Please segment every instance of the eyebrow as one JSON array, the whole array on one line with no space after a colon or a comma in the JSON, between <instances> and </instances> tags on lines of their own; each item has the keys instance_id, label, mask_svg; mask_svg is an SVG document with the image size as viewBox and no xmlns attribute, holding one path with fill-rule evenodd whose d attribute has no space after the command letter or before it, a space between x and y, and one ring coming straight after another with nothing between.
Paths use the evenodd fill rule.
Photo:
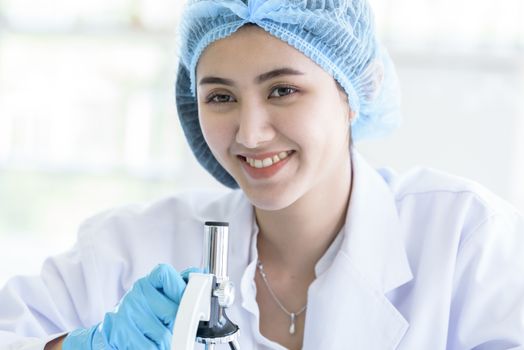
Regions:
<instances>
[{"instance_id":1,"label":"eyebrow","mask_svg":"<svg viewBox=\"0 0 524 350\"><path fill-rule=\"evenodd\" d=\"M304 75L304 73L300 71L291 68L286 67L280 68L264 73L260 75L255 78L255 83L260 84L266 81L280 76L287 75ZM233 80L219 77L208 76L201 79L198 85L211 84L219 84L231 86L235 86L236 85Z\"/></svg>"}]
</instances>

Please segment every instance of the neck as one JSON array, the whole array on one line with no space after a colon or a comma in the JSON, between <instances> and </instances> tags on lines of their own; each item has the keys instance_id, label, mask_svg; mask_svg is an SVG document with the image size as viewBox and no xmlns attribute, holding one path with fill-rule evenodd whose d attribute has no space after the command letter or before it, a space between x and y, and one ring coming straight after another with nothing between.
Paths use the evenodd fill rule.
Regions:
<instances>
[{"instance_id":1,"label":"neck","mask_svg":"<svg viewBox=\"0 0 524 350\"><path fill-rule=\"evenodd\" d=\"M311 190L290 206L279 211L266 211L255 208L256 219L260 230L257 243L259 256L265 265L276 265L282 270L293 272L301 275L314 273L314 266L323 255L344 225L350 196L352 179L351 164L349 160L335 179L331 178Z\"/></svg>"}]
</instances>

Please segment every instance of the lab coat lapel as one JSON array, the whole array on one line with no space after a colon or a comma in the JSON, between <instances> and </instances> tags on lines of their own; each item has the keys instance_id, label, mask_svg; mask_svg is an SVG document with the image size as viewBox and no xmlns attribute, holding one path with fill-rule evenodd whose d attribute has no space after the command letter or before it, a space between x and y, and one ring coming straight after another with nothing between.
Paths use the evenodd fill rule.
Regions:
<instances>
[{"instance_id":1,"label":"lab coat lapel","mask_svg":"<svg viewBox=\"0 0 524 350\"><path fill-rule=\"evenodd\" d=\"M322 349L381 349L396 349L407 330L408 323L396 308L390 303L385 294L412 279L403 242L400 224L393 196L385 182L363 159L358 153L353 152L353 191L343 232L344 236L341 248L330 267L313 282L308 291L308 303L303 350Z\"/></svg>"}]
</instances>

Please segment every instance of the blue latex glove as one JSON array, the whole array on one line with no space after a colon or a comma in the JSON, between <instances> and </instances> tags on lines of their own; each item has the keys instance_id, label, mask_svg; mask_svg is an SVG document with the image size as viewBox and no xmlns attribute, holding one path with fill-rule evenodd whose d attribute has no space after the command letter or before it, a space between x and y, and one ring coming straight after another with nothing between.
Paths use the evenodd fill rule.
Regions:
<instances>
[{"instance_id":1,"label":"blue latex glove","mask_svg":"<svg viewBox=\"0 0 524 350\"><path fill-rule=\"evenodd\" d=\"M127 349L155 349L170 350L173 327L178 308L190 273L199 271L196 267L185 270L180 274L170 265L160 264L147 276L136 281L132 288L126 293L115 310L106 314L102 322L88 329L78 329L72 332L65 338L62 349L69 350Z\"/></svg>"}]
</instances>

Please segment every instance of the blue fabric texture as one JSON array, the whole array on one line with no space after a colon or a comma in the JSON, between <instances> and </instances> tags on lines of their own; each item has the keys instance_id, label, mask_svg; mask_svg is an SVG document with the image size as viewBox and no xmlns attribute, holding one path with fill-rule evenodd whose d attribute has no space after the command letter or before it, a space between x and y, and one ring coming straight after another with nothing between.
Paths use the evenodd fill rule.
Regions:
<instances>
[{"instance_id":1,"label":"blue fabric texture","mask_svg":"<svg viewBox=\"0 0 524 350\"><path fill-rule=\"evenodd\" d=\"M351 108L356 114L352 127L353 141L384 136L400 124L400 91L394 66L386 50L381 46L376 37L372 12L367 0L188 0L179 28L180 60L176 88L178 113L184 132L192 150L198 160L218 181L231 188L238 187L234 179L219 165L206 144L200 129L195 91L196 87L195 77L198 60L207 46L232 34L247 23L255 24L303 53L336 79L346 92Z\"/></svg>"}]
</instances>

